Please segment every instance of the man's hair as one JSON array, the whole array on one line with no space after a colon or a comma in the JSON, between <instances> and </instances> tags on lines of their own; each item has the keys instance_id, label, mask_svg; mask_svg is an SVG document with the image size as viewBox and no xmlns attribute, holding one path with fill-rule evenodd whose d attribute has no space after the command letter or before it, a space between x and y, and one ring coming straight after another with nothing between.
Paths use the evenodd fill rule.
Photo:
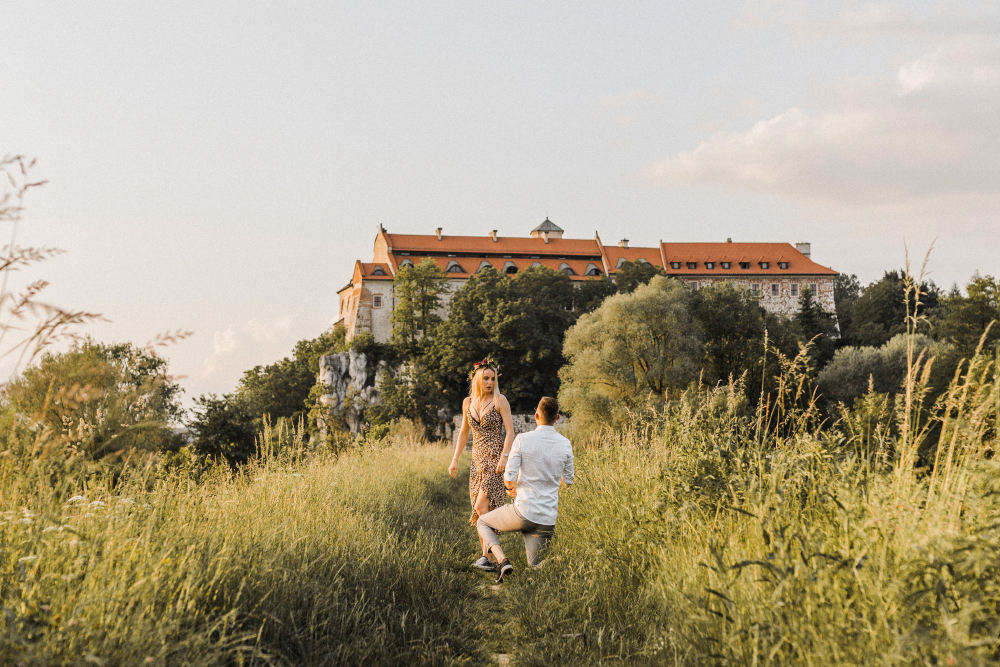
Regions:
<instances>
[{"instance_id":1,"label":"man's hair","mask_svg":"<svg viewBox=\"0 0 1000 667\"><path fill-rule=\"evenodd\" d=\"M554 423L559 413L559 406L557 400L551 397L543 397L540 401L537 409L542 420L549 424Z\"/></svg>"}]
</instances>

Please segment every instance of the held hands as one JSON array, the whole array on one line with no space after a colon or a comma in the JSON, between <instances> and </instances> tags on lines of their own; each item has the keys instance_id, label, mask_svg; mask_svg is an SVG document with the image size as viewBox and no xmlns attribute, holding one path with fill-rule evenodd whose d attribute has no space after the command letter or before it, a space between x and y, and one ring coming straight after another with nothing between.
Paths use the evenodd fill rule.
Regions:
<instances>
[{"instance_id":1,"label":"held hands","mask_svg":"<svg viewBox=\"0 0 1000 667\"><path fill-rule=\"evenodd\" d=\"M512 498L517 496L517 492L516 487L515 488L511 488L506 490L507 494Z\"/></svg>"},{"instance_id":2,"label":"held hands","mask_svg":"<svg viewBox=\"0 0 1000 667\"><path fill-rule=\"evenodd\" d=\"M448 468L448 472L451 477L456 477L458 465L457 461L453 459L451 463Z\"/></svg>"}]
</instances>

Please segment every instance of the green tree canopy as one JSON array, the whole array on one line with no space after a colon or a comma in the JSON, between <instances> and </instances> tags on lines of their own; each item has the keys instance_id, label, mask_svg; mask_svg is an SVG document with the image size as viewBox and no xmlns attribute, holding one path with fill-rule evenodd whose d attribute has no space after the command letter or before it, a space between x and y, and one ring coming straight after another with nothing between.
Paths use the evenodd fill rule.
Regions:
<instances>
[{"instance_id":1,"label":"green tree canopy","mask_svg":"<svg viewBox=\"0 0 1000 667\"><path fill-rule=\"evenodd\" d=\"M512 277L487 268L468 280L451 298L449 316L430 345L426 362L436 373L451 410L457 410L468 391L467 373L475 361L491 356L502 366L501 389L516 410L533 409L541 395L555 395L558 389L558 371L563 363L562 348L563 334L576 318L572 310L575 294L572 281L563 273L542 267L532 267Z\"/></svg>"},{"instance_id":2,"label":"green tree canopy","mask_svg":"<svg viewBox=\"0 0 1000 667\"><path fill-rule=\"evenodd\" d=\"M17 416L17 422L37 433L47 430L56 438L75 446L96 460L114 451L132 449L172 450L180 446L181 438L174 430L183 412L179 402L181 389L169 374L167 361L150 351L130 344L101 344L88 339L65 352L44 354L41 360L5 387L1 398L4 411L8 416Z\"/></svg>"},{"instance_id":3,"label":"green tree canopy","mask_svg":"<svg viewBox=\"0 0 1000 667\"><path fill-rule=\"evenodd\" d=\"M393 281L393 296L395 303L391 319L393 327L392 341L394 346L411 354L416 353L418 342L422 339L431 339L442 320L438 312L442 304L442 297L448 288L447 274L440 270L431 258L425 258L418 266L407 265L400 268Z\"/></svg>"},{"instance_id":4,"label":"green tree canopy","mask_svg":"<svg viewBox=\"0 0 1000 667\"><path fill-rule=\"evenodd\" d=\"M563 383L559 393L560 403L575 419L589 425L620 425L627 419L629 410L640 408L648 402L661 403L672 390L682 389L697 378L702 352L699 328L688 307L689 297L687 290L680 281L656 275L647 285L640 286L631 294L621 294L610 297L594 312L583 315L566 334L564 351L569 363L559 372Z\"/></svg>"},{"instance_id":5,"label":"green tree canopy","mask_svg":"<svg viewBox=\"0 0 1000 667\"><path fill-rule=\"evenodd\" d=\"M956 289L942 299L943 312L935 321L935 332L937 336L953 343L957 354L965 358L972 357L987 327L994 322L984 342L984 349L993 350L1000 341L1000 282L990 276L982 277L976 274L966 286L966 296Z\"/></svg>"},{"instance_id":6,"label":"green tree canopy","mask_svg":"<svg viewBox=\"0 0 1000 667\"><path fill-rule=\"evenodd\" d=\"M905 275L898 271L887 271L882 278L866 287L854 303L850 328L847 334L846 342L852 345L881 346L895 335L906 332L907 301ZM932 311L939 305L939 289L931 282L921 284L921 313Z\"/></svg>"}]
</instances>

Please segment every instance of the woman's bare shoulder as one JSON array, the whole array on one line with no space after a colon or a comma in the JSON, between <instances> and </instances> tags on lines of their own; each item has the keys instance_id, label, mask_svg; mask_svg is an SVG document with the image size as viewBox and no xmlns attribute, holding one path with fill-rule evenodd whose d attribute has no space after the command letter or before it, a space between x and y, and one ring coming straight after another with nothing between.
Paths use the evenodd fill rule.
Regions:
<instances>
[{"instance_id":1,"label":"woman's bare shoulder","mask_svg":"<svg viewBox=\"0 0 1000 667\"><path fill-rule=\"evenodd\" d=\"M463 411L468 409L469 405L470 405L471 399L470 397L465 397L462 404L463 408Z\"/></svg>"},{"instance_id":2,"label":"woman's bare shoulder","mask_svg":"<svg viewBox=\"0 0 1000 667\"><path fill-rule=\"evenodd\" d=\"M503 394L497 394L496 399L499 407L505 407L509 409L510 406L508 401Z\"/></svg>"}]
</instances>

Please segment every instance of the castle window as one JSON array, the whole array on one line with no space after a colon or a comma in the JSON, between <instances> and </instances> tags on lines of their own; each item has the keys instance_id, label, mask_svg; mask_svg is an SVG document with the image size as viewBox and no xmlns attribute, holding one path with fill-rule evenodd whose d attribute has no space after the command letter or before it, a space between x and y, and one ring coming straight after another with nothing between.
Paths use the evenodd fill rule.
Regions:
<instances>
[{"instance_id":1,"label":"castle window","mask_svg":"<svg viewBox=\"0 0 1000 667\"><path fill-rule=\"evenodd\" d=\"M793 282L790 286L790 297L799 297L799 284Z\"/></svg>"},{"instance_id":2,"label":"castle window","mask_svg":"<svg viewBox=\"0 0 1000 667\"><path fill-rule=\"evenodd\" d=\"M518 270L515 264L511 261L507 261L503 267L503 272L510 275L516 274Z\"/></svg>"},{"instance_id":3,"label":"castle window","mask_svg":"<svg viewBox=\"0 0 1000 667\"><path fill-rule=\"evenodd\" d=\"M457 261L453 261L449 263L446 269L446 272L451 273L465 273L464 269Z\"/></svg>"},{"instance_id":4,"label":"castle window","mask_svg":"<svg viewBox=\"0 0 1000 667\"><path fill-rule=\"evenodd\" d=\"M740 262L739 264L741 269L746 270L750 268L750 263L748 262Z\"/></svg>"},{"instance_id":5,"label":"castle window","mask_svg":"<svg viewBox=\"0 0 1000 667\"><path fill-rule=\"evenodd\" d=\"M574 276L578 275L568 264L562 263L559 268L559 270L565 273L570 276Z\"/></svg>"},{"instance_id":6,"label":"castle window","mask_svg":"<svg viewBox=\"0 0 1000 667\"><path fill-rule=\"evenodd\" d=\"M721 265L723 269L728 270L732 267L730 262L722 262Z\"/></svg>"},{"instance_id":7,"label":"castle window","mask_svg":"<svg viewBox=\"0 0 1000 667\"><path fill-rule=\"evenodd\" d=\"M818 284L812 283L813 284L809 284L809 289L811 293L814 297L818 296Z\"/></svg>"},{"instance_id":8,"label":"castle window","mask_svg":"<svg viewBox=\"0 0 1000 667\"><path fill-rule=\"evenodd\" d=\"M705 267L706 265L706 269L714 269L715 263L713 262L706 262Z\"/></svg>"},{"instance_id":9,"label":"castle window","mask_svg":"<svg viewBox=\"0 0 1000 667\"><path fill-rule=\"evenodd\" d=\"M588 264L585 274L587 276L601 276L601 271L593 264Z\"/></svg>"},{"instance_id":10,"label":"castle window","mask_svg":"<svg viewBox=\"0 0 1000 667\"><path fill-rule=\"evenodd\" d=\"M759 296L761 291L761 285L758 283L752 283L751 286L751 293L755 296Z\"/></svg>"},{"instance_id":11,"label":"castle window","mask_svg":"<svg viewBox=\"0 0 1000 667\"><path fill-rule=\"evenodd\" d=\"M697 268L697 262L687 262L686 265L688 270L693 270Z\"/></svg>"},{"instance_id":12,"label":"castle window","mask_svg":"<svg viewBox=\"0 0 1000 667\"><path fill-rule=\"evenodd\" d=\"M698 289L699 285L698 281L689 281L689 286L693 289Z\"/></svg>"},{"instance_id":13,"label":"castle window","mask_svg":"<svg viewBox=\"0 0 1000 667\"><path fill-rule=\"evenodd\" d=\"M387 275L385 271L380 267L376 267L372 272L372 275L380 276L384 276Z\"/></svg>"},{"instance_id":14,"label":"castle window","mask_svg":"<svg viewBox=\"0 0 1000 667\"><path fill-rule=\"evenodd\" d=\"M774 297L778 297L780 294L780 288L779 284L775 283L771 283L771 296Z\"/></svg>"},{"instance_id":15,"label":"castle window","mask_svg":"<svg viewBox=\"0 0 1000 667\"><path fill-rule=\"evenodd\" d=\"M373 295L373 308L382 308L383 303L382 300L382 295Z\"/></svg>"},{"instance_id":16,"label":"castle window","mask_svg":"<svg viewBox=\"0 0 1000 667\"><path fill-rule=\"evenodd\" d=\"M782 269L788 269L789 263L787 262L779 262L779 268Z\"/></svg>"},{"instance_id":17,"label":"castle window","mask_svg":"<svg viewBox=\"0 0 1000 667\"><path fill-rule=\"evenodd\" d=\"M760 262L759 265L761 269L769 269L770 263L771 262Z\"/></svg>"},{"instance_id":18,"label":"castle window","mask_svg":"<svg viewBox=\"0 0 1000 667\"><path fill-rule=\"evenodd\" d=\"M680 262L671 262L670 265L672 269L680 269Z\"/></svg>"}]
</instances>

